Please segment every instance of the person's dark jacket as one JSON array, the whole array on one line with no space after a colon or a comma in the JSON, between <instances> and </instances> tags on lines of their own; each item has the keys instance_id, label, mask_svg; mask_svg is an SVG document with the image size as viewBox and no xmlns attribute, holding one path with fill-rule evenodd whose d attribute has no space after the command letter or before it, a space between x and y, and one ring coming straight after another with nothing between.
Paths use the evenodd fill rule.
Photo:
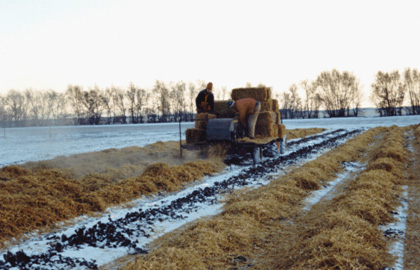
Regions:
<instances>
[{"instance_id":1,"label":"person's dark jacket","mask_svg":"<svg viewBox=\"0 0 420 270\"><path fill-rule=\"evenodd\" d=\"M214 110L214 98L213 93L208 93L206 88L205 90L200 91L196 99L197 112L199 113L208 112L212 113Z\"/></svg>"}]
</instances>

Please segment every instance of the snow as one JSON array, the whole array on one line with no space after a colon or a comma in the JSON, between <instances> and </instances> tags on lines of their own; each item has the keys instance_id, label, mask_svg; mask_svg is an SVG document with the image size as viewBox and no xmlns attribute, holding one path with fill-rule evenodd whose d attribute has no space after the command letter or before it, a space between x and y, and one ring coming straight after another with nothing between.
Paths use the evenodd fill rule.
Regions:
<instances>
[{"instance_id":1,"label":"snow","mask_svg":"<svg viewBox=\"0 0 420 270\"><path fill-rule=\"evenodd\" d=\"M159 124L99 126L16 128L9 128L4 130L5 136L0 136L0 166L49 159L62 155L68 155L87 152L98 151L111 148L120 148L132 146L144 146L158 141L179 140L179 123L174 123ZM164 197L141 198L130 203L130 207L115 207L108 209L101 217L80 217L75 220L76 225L64 228L55 234L71 235L79 228L92 226L101 220L105 222L110 218L114 220L123 217L134 209L146 209L157 205L162 206L183 196L188 192L211 185L215 182L219 182L239 173L249 167L239 167L233 166L215 176L207 177L198 185ZM357 128L371 128L379 126L390 126L394 125L403 126L420 124L420 116L403 116L401 117L363 117L355 118L287 120L282 121L288 129L319 127L330 130L342 128L349 130ZM220 212L222 207L221 203L207 205L209 204L196 205L193 211L181 214L186 218L174 220L164 220L153 225L154 235L149 238L142 237L137 239L140 246L144 246L154 239L201 217L214 215ZM88 260L95 260L98 265L103 265L127 254L127 248L96 248L84 246L78 249L73 248L65 250L61 255L72 257L82 257ZM325 196L350 173L356 170L360 170L363 165L350 163L346 167L347 171L340 175L321 190L313 192L306 201L305 210L309 210L316 203ZM35 236L30 240L9 248L8 251L15 252L23 249L27 255L44 253L49 248L51 241L47 239L48 235ZM406 200L402 200L402 205L398 211L397 223L387 225L399 231L405 232L406 211L408 204ZM395 241L389 252L398 258L395 268L402 269L403 261L403 236L399 241ZM268 183L272 173L251 186L255 188ZM185 130L192 127L194 123L181 123L182 139L185 139ZM402 197L407 198L406 190ZM287 149L288 153L294 149Z\"/></svg>"},{"instance_id":2,"label":"snow","mask_svg":"<svg viewBox=\"0 0 420 270\"><path fill-rule=\"evenodd\" d=\"M324 187L318 190L314 191L305 199L304 204L303 210L306 211L310 211L311 208L323 198L327 197L328 194L340 183L349 176L350 173L352 173L363 170L364 167L365 166L355 162L349 162L351 163L346 163L344 167L344 172L338 175L336 179L332 181L327 183Z\"/></svg>"},{"instance_id":3,"label":"snow","mask_svg":"<svg viewBox=\"0 0 420 270\"><path fill-rule=\"evenodd\" d=\"M408 187L403 185L403 192L400 198L401 205L396 209L396 214L392 215L396 221L379 227L385 232L391 232L394 241L389 247L389 253L396 257L396 261L394 266L389 269L398 270L404 270L404 244L406 229L406 223L408 215Z\"/></svg>"},{"instance_id":4,"label":"snow","mask_svg":"<svg viewBox=\"0 0 420 270\"><path fill-rule=\"evenodd\" d=\"M103 150L112 148L116 148L120 149L125 147L136 146L140 147L160 141L179 140L179 123L167 123L165 124L141 124L90 126L39 127L19 128L9 128L3 129L0 133L0 167L13 164L21 164L30 161L37 161L51 159L55 157ZM194 126L192 122L187 123L182 123L181 128L183 139L185 139L185 130Z\"/></svg>"},{"instance_id":5,"label":"snow","mask_svg":"<svg viewBox=\"0 0 420 270\"><path fill-rule=\"evenodd\" d=\"M122 148L132 146L137 146L141 147L159 141L179 141L179 123L160 123L158 124L132 124L122 125L45 127L17 128L9 128L3 129L0 133L0 167L13 164L21 164L30 161L35 161L51 159L55 157L103 150L111 148ZM305 119L284 120L287 129L321 127L319 128L334 129L343 128L347 129L362 128L371 128L379 126L390 126L394 125L403 126L418 124L420 123L420 116L397 116L395 117L372 117ZM185 130L194 126L192 122L181 123L181 135L183 140L185 140Z\"/></svg>"}]
</instances>

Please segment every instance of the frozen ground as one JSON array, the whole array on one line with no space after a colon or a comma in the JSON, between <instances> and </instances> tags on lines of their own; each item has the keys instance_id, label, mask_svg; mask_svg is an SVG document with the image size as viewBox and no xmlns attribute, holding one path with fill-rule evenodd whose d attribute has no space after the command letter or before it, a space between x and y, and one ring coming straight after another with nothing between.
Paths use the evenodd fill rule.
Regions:
<instances>
[{"instance_id":1,"label":"frozen ground","mask_svg":"<svg viewBox=\"0 0 420 270\"><path fill-rule=\"evenodd\" d=\"M50 159L58 156L97 151L112 148L122 148L130 146L144 146L159 141L179 140L179 123L166 123L160 124L122 125L100 126L41 127L25 128L10 128L1 130L0 135L0 167L13 164L21 164L30 161L36 161ZM284 120L287 129L320 127L330 129L339 129L370 128L380 126L391 126L393 125L404 126L416 124L420 124L420 116L400 116L398 117L370 117L322 119L310 119ZM181 124L182 139L185 139L185 130L194 126L194 123L189 122Z\"/></svg>"},{"instance_id":2,"label":"frozen ground","mask_svg":"<svg viewBox=\"0 0 420 270\"><path fill-rule=\"evenodd\" d=\"M141 146L158 141L179 140L179 124L166 124L132 125L88 127L68 127L40 128L6 129L6 136L0 138L1 155L0 162L4 165L52 158L56 156L95 151L111 148L121 148L134 145ZM62 247L56 243L67 242L63 240L62 235L71 236L77 235L77 231L83 228L93 227L98 224L104 224L108 219L112 219L112 225L121 228L123 233L140 224L130 224L127 228L121 225L120 220L125 222L133 209L111 208L103 216L96 218L81 218L80 222L53 235L46 235L11 247L7 250L14 253L23 250L29 255L42 254L47 254L53 246L57 251ZM321 141L327 141L327 133L332 138L349 130L370 128L378 126L406 126L420 123L420 116L406 116L386 118L353 118L331 119L295 120L285 120L284 123L288 129L317 127L322 127L328 129ZM250 177L241 178L240 175L252 169L246 166L241 168L230 167L227 171L204 180L201 185L163 198L152 198L148 200L141 199L137 201L134 208L142 208L141 213L148 213L156 206L175 205L171 203L180 200L184 193L195 194L194 189L204 193L209 192L214 183L226 183L230 188L230 183L239 179L249 179ZM201 212L205 215L213 215L220 210L221 205L205 202L199 202L194 209L187 208L180 219L177 214L173 217L169 215L167 220L160 214L152 218L159 220L145 233L156 232L148 237L144 237L140 234L135 237L137 246L143 248L145 244L162 234L167 232L201 216ZM87 261L95 260L97 265L102 265L120 256L131 253L133 246L129 248L118 245L116 248L94 247L87 245L70 247L59 252L64 257L82 257ZM325 189L313 193L306 203L307 210L329 192L344 176L339 175L336 181L331 182ZM312 151L307 147L318 144L318 139L288 147L290 155L299 152L306 154ZM257 182L252 182L247 186L255 186L264 185L269 178L262 177L257 174L255 178ZM392 253L401 259L402 251L397 241ZM321 148L315 151L317 155L304 157L302 162L306 162L323 153ZM182 139L185 139L185 130L193 126L193 123L183 123L182 128ZM403 230L402 218L398 224L391 224L392 229ZM358 164L349 164L348 171L360 169ZM50 269L59 266L59 257L55 256L48 259L58 261ZM266 177L270 177L270 171L260 171ZM401 260L394 266L400 270ZM285 157L284 162L295 159ZM4 256L7 251L3 250L0 255ZM81 256L87 252L92 256ZM181 209L177 209L175 213L180 214ZM272 173L281 174L281 170ZM266 168L276 168L270 165ZM142 252L141 249L132 252ZM343 128L343 131L334 131ZM331 147L327 146L325 152ZM400 212L404 213L404 208ZM258 167L255 172L259 171Z\"/></svg>"}]
</instances>

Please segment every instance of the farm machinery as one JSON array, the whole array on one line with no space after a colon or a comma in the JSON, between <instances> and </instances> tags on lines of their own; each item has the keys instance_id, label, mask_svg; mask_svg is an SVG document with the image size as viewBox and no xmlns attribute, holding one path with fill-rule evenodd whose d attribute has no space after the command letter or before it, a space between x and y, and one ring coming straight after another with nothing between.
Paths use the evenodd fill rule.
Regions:
<instances>
[{"instance_id":1,"label":"farm machinery","mask_svg":"<svg viewBox=\"0 0 420 270\"><path fill-rule=\"evenodd\" d=\"M214 114L202 113L196 115L195 124L195 128L186 130L186 144L180 143L181 153L182 156L182 149L197 150L202 151L210 145L221 143L226 147L228 156L226 160L243 160L252 157L252 161L254 165L262 162L264 155L283 154L286 147L286 141L285 128L282 122L277 100L271 98L271 88L245 88L232 90L232 99L236 100L241 98L250 97L260 101L262 107L257 122L255 130L256 136L252 139L245 137L245 131L240 124L234 111L227 106L226 101L215 101Z\"/></svg>"}]
</instances>

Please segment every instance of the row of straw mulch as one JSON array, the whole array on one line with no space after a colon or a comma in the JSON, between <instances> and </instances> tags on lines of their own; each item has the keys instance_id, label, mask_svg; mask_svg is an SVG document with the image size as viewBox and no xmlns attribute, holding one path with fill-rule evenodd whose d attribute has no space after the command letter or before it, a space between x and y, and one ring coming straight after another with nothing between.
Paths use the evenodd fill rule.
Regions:
<instances>
[{"instance_id":1,"label":"row of straw mulch","mask_svg":"<svg viewBox=\"0 0 420 270\"><path fill-rule=\"evenodd\" d=\"M3 167L0 171L0 238L1 246L7 245L6 241L23 236L23 234L37 229L46 230L58 223L78 216L105 210L108 206L120 204L145 195L149 195L164 191L173 191L182 188L184 184L200 179L205 175L212 174L220 171L224 166L220 159L216 159L190 161L180 165L171 166L166 163L156 163L148 166L140 173L135 166L127 164L115 169L117 171L126 171L124 175L132 175L124 178L108 171L85 173L81 175L75 175L71 166L65 169L61 168L53 168L55 162L49 162L32 163L26 166L11 166ZM95 162L91 161L90 166L95 167ZM141 156L147 160L148 155ZM166 155L161 150L160 155ZM84 155L78 155L82 160ZM116 153L111 149L110 154ZM89 158L92 154L86 154Z\"/></svg>"},{"instance_id":2,"label":"row of straw mulch","mask_svg":"<svg viewBox=\"0 0 420 270\"><path fill-rule=\"evenodd\" d=\"M408 210L407 227L405 236L404 265L404 269L409 270L417 270L420 263L420 176L420 125L415 128L413 133L414 137L411 141L412 143L414 159L411 165L408 169L411 173L408 183L409 209Z\"/></svg>"},{"instance_id":3,"label":"row of straw mulch","mask_svg":"<svg viewBox=\"0 0 420 270\"><path fill-rule=\"evenodd\" d=\"M379 226L393 221L392 211L400 204L398 198L401 192L401 184L405 183L405 169L408 158L408 153L404 146L405 141L402 128L393 127L389 131L382 143L372 154L365 170L360 173L344 190L341 194L333 199L325 211L304 219L305 224L299 234L296 245L289 254L290 258L290 269L381 269L392 265L392 257L388 252L387 247L388 243ZM279 269L283 266L274 261L273 269Z\"/></svg>"},{"instance_id":4,"label":"row of straw mulch","mask_svg":"<svg viewBox=\"0 0 420 270\"><path fill-rule=\"evenodd\" d=\"M236 192L226 200L226 204L222 213L216 216L198 221L175 232L165 235L151 245L152 251L144 256L139 256L134 262L130 262L120 269L227 269L237 267L246 267L251 264L258 269L288 269L280 265L276 265L277 260L269 260L273 258L265 253L276 254L279 249L289 250L286 247L293 247L292 237L284 237L282 245L279 245L278 234L291 224L286 222L300 213L303 199L307 196L309 191L316 190L335 178L336 174L342 170L342 163L359 160L379 133L387 130L383 128L376 128L365 132L339 147L273 181L268 185L255 190ZM290 262L290 257L284 261L293 266L294 261Z\"/></svg>"}]
</instances>

